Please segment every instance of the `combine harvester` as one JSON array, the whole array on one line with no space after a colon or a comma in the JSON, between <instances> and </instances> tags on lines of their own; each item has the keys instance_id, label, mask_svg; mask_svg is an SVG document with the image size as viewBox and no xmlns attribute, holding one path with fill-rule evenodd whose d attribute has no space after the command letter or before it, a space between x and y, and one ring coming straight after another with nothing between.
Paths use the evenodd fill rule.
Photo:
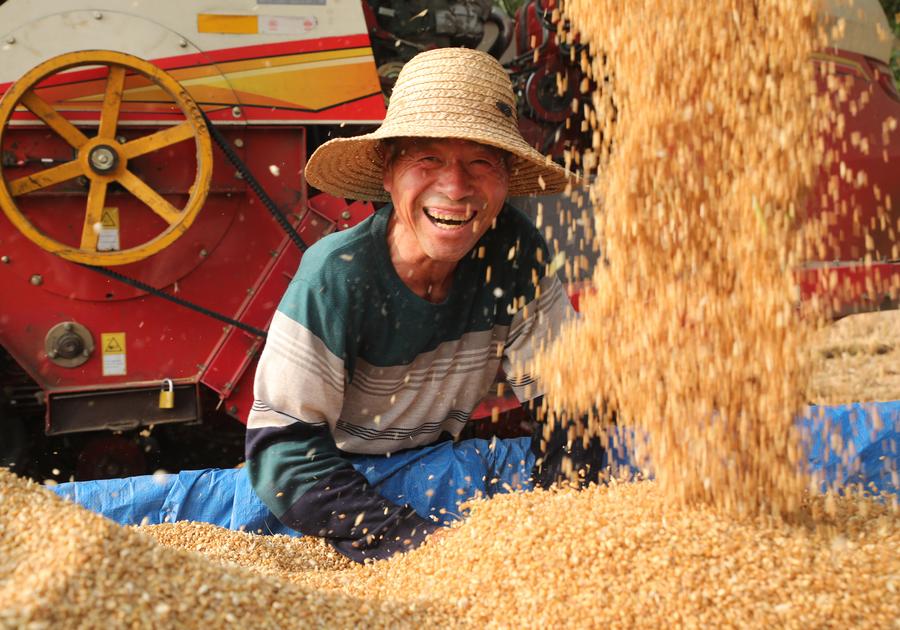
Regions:
<instances>
[{"instance_id":1,"label":"combine harvester","mask_svg":"<svg viewBox=\"0 0 900 630\"><path fill-rule=\"evenodd\" d=\"M207 421L218 412L245 423L251 402L254 367L272 315L306 248L327 233L354 225L374 211L371 203L352 203L307 189L303 175L307 155L330 136L357 133L362 125L378 124L385 113L384 97L403 62L419 50L437 44L479 46L505 58L521 100L520 124L527 138L555 156L576 142L581 120L572 125L570 105L580 80L569 49L557 42L549 18L552 0L526 1L513 22L491 9L491 2L445 2L413 21L427 3L336 0L300 4L285 0L155 1L61 0L51 3L10 0L0 3L0 293L0 462L27 470L26 462L48 457L46 436L71 436L79 480L146 473L153 438L139 438L133 430L152 425L181 424L214 441L217 427ZM834 214L832 251L801 269L803 294L827 294L843 312L897 303L900 274L896 239L900 214L900 135L883 141L882 124L891 117L900 121L900 101L886 65L891 50L871 35L885 16L880 11L848 30L847 47L825 50L812 63L834 63L852 101L867 93L869 103L860 117L847 117L846 139L858 131L869 144L849 143L845 153L850 170L868 172L867 187L843 179L836 163L824 170L809 210L818 213L822 199ZM516 401L489 398L474 416L515 408ZM555 73L569 71L569 91L559 95ZM862 212L842 213L852 199Z\"/></svg>"},{"instance_id":2,"label":"combine harvester","mask_svg":"<svg viewBox=\"0 0 900 630\"><path fill-rule=\"evenodd\" d=\"M353 224L371 212L371 207L322 196L309 201L302 173L309 150L322 134L309 126L376 123L384 116L384 102L361 7L353 0L303 6L234 1L218 3L215 12L205 12L199 3L174 2L68 1L50 4L8 0L0 9L3 29L0 69L2 144L0 301L3 311L0 340L7 356L4 389L26 388L16 366L28 375L45 410L45 431L51 435L198 421L210 405L244 420L252 400L253 365L271 315L300 260L302 249L330 231ZM82 465L86 477L133 471L142 454L133 442L103 440L98 456ZM21 395L6 404L1 431L10 460L15 439L24 447L30 427L10 427L24 420L8 403L34 403ZM265 200L254 195L253 186L265 191Z\"/></svg>"},{"instance_id":3,"label":"combine harvester","mask_svg":"<svg viewBox=\"0 0 900 630\"><path fill-rule=\"evenodd\" d=\"M510 69L523 96L522 125L545 149L562 150L571 94L555 95L556 72L567 63L535 1L526 4L516 28L487 1L432 3L412 27L408 23L427 3L344 0L305 3L226 0L214 4L185 1L134 2L67 0L51 3L0 1L0 132L2 139L0 194L0 462L19 466L63 447L77 455L78 479L142 473L147 467L144 450L158 448L154 439L121 432L152 425L193 423L191 431L214 442L223 413L244 423L252 400L253 369L271 317L306 248L327 233L354 225L374 211L370 203L352 203L307 189L303 175L306 158L326 138L381 122L385 112L385 96L402 64L419 50L440 44L480 47L498 55L511 48ZM532 46L539 46L546 63L535 67ZM68 436L66 443L44 441L41 435Z\"/></svg>"}]
</instances>

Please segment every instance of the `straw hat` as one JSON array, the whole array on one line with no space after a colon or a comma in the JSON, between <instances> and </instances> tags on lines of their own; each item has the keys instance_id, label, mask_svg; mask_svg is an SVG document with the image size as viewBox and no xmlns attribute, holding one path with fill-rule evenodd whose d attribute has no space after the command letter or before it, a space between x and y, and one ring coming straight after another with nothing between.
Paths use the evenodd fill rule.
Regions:
<instances>
[{"instance_id":1,"label":"straw hat","mask_svg":"<svg viewBox=\"0 0 900 630\"><path fill-rule=\"evenodd\" d=\"M362 200L386 201L391 198L382 186L383 159L380 142L386 138L417 137L465 139L504 149L513 156L510 165L509 195L546 194L563 190L571 174L532 148L522 137L517 125L516 104L509 77L497 60L484 52L461 48L441 48L418 54L403 67L396 82L384 122L375 132L357 137L334 139L320 146L309 159L305 172L307 181L314 187L336 196Z\"/></svg>"}]
</instances>

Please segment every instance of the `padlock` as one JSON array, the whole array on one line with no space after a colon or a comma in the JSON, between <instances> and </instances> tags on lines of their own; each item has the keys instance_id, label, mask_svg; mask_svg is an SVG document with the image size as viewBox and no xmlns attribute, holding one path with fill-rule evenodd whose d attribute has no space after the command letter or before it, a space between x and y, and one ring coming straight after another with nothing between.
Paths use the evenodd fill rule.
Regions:
<instances>
[{"instance_id":1,"label":"padlock","mask_svg":"<svg viewBox=\"0 0 900 630\"><path fill-rule=\"evenodd\" d=\"M165 379L159 395L159 409L174 409L174 387L172 379Z\"/></svg>"}]
</instances>

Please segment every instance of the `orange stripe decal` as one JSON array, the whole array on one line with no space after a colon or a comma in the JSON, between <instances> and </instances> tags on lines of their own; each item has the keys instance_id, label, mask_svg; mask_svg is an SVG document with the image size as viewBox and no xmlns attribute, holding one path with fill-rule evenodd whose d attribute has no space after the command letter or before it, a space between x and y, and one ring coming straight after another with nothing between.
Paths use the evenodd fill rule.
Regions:
<instances>
[{"instance_id":1,"label":"orange stripe decal","mask_svg":"<svg viewBox=\"0 0 900 630\"><path fill-rule=\"evenodd\" d=\"M198 14L197 27L199 33L242 34L257 34L259 31L258 16L236 15L204 14Z\"/></svg>"}]
</instances>

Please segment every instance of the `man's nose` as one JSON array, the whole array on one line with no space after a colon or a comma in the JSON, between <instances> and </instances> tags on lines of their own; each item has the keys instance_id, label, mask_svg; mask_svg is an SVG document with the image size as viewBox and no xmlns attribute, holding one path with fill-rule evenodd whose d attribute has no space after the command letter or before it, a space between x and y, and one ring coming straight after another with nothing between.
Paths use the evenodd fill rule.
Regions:
<instances>
[{"instance_id":1,"label":"man's nose","mask_svg":"<svg viewBox=\"0 0 900 630\"><path fill-rule=\"evenodd\" d=\"M456 201L469 196L473 193L473 189L470 177L463 165L458 162L451 162L444 165L441 170L438 182L438 188L440 192L450 199Z\"/></svg>"}]
</instances>

